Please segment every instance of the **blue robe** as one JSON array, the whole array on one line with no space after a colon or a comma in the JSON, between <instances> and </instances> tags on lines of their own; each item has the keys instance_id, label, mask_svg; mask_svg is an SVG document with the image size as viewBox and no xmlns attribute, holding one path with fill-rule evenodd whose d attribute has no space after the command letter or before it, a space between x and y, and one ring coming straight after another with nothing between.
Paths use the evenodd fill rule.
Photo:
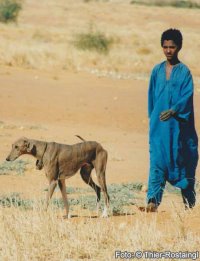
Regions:
<instances>
[{"instance_id":1,"label":"blue robe","mask_svg":"<svg viewBox=\"0 0 200 261\"><path fill-rule=\"evenodd\" d=\"M191 180L194 184L196 166L198 161L198 140L194 123L193 96L193 82L191 74L187 66L181 63L174 65L169 80L166 79L166 61L155 66L151 75L148 94L148 114L150 122L149 134L150 156L150 168L147 200L155 197L158 205L161 201L162 195L166 181L170 182L171 184L184 190L186 190ZM162 121L158 118L162 112L170 109L174 110L177 114L166 121Z\"/></svg>"}]
</instances>

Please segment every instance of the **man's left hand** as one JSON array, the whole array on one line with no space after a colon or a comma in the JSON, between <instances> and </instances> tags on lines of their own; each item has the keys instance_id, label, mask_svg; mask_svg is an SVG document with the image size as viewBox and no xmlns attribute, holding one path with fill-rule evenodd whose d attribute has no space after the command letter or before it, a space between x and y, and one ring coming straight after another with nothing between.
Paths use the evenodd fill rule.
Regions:
<instances>
[{"instance_id":1,"label":"man's left hand","mask_svg":"<svg viewBox=\"0 0 200 261\"><path fill-rule=\"evenodd\" d=\"M171 110L168 110L161 112L160 116L160 120L162 121L166 121L167 120L173 116L175 115L175 111L174 111L170 109Z\"/></svg>"}]
</instances>

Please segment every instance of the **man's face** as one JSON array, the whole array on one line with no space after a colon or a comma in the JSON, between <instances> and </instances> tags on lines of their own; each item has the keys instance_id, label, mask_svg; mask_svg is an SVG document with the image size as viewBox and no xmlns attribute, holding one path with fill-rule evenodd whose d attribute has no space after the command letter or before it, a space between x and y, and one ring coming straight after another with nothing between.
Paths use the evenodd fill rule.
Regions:
<instances>
[{"instance_id":1,"label":"man's face","mask_svg":"<svg viewBox=\"0 0 200 261\"><path fill-rule=\"evenodd\" d=\"M173 40L165 40L163 43L163 51L168 61L170 61L176 59L178 55L179 49L177 45L175 44Z\"/></svg>"}]
</instances>

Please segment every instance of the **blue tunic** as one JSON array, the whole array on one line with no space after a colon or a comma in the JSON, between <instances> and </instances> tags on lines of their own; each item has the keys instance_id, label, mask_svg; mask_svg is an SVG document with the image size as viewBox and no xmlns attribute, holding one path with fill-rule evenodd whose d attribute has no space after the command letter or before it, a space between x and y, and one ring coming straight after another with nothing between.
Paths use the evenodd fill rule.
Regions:
<instances>
[{"instance_id":1,"label":"blue tunic","mask_svg":"<svg viewBox=\"0 0 200 261\"><path fill-rule=\"evenodd\" d=\"M189 179L194 179L194 175L198 160L198 140L194 123L193 96L193 82L191 74L187 66L181 63L174 65L169 80L166 79L166 61L155 66L151 75L148 94L148 112L150 123L149 135L150 151L150 168L148 198L154 197L159 191L160 187L165 185L166 180L170 182L173 185L182 189L187 189ZM166 121L162 121L158 118L162 112L170 109L174 110L177 115Z\"/></svg>"}]
</instances>

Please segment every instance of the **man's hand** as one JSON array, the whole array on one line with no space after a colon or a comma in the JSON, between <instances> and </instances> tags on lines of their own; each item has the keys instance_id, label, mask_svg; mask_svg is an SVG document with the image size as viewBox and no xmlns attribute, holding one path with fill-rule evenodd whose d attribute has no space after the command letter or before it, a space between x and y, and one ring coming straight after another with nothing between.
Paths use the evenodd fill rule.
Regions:
<instances>
[{"instance_id":1,"label":"man's hand","mask_svg":"<svg viewBox=\"0 0 200 261\"><path fill-rule=\"evenodd\" d=\"M165 111L161 112L160 116L160 120L162 121L166 121L167 120L173 116L175 115L175 111L174 111L170 109L170 110Z\"/></svg>"}]
</instances>

